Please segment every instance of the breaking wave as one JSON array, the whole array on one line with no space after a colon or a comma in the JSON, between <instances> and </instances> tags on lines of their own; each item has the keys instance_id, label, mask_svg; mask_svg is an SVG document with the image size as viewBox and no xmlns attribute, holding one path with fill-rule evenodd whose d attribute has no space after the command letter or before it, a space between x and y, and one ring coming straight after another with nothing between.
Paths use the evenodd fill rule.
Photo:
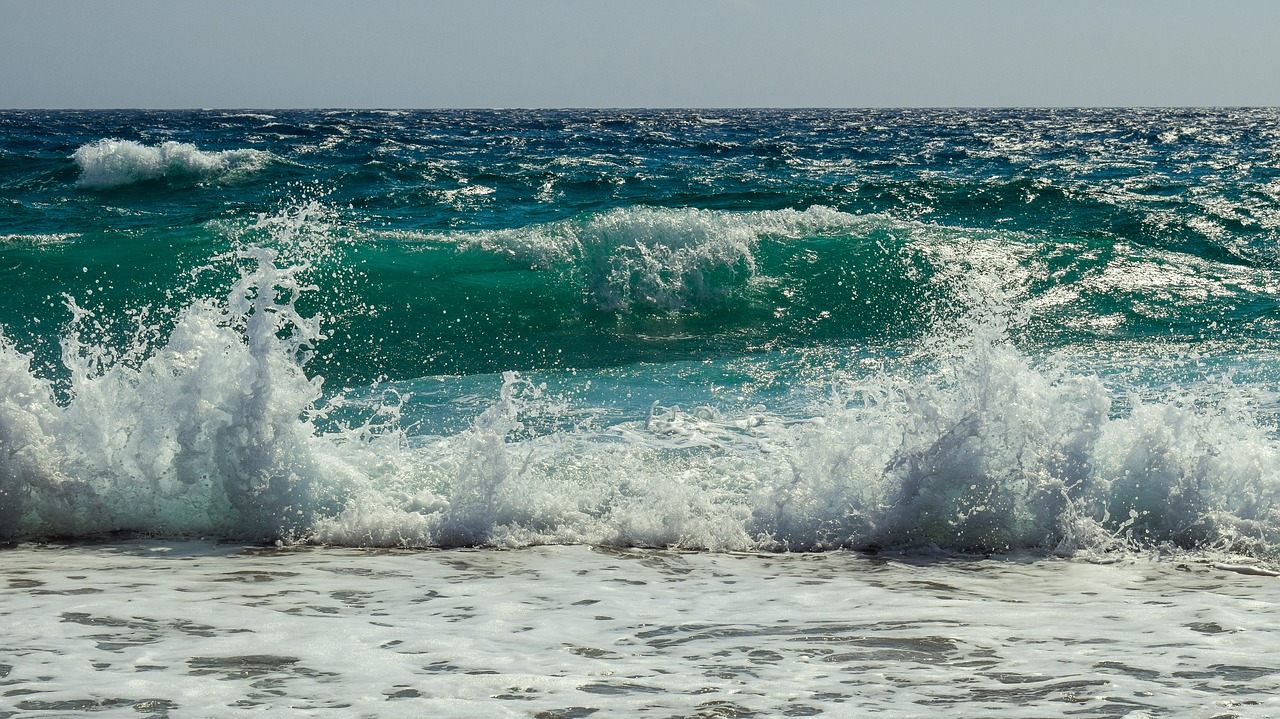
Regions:
<instances>
[{"instance_id":1,"label":"breaking wave","mask_svg":"<svg viewBox=\"0 0 1280 719\"><path fill-rule=\"evenodd\" d=\"M253 173L265 166L271 157L270 153L251 149L242 149L219 151L204 151L192 144L168 141L156 146L149 146L134 141L117 139L104 139L81 146L72 156L81 173L76 185L90 189L109 189L139 182L166 179L200 182L235 178Z\"/></svg>"},{"instance_id":2,"label":"breaking wave","mask_svg":"<svg viewBox=\"0 0 1280 719\"><path fill-rule=\"evenodd\" d=\"M323 391L321 378L307 375L305 365L324 336L323 319L296 310L310 266L282 262L274 250L246 246L228 258L240 271L224 298L195 301L180 316L162 347L144 356L113 353L81 336L90 312L67 300L75 319L62 341L70 389L59 401L51 381L34 373L31 358L0 335L0 531L4 538L87 537L119 532L371 546L515 546L556 543L769 551L928 546L975 553L1029 549L1066 553L1166 547L1243 553L1274 561L1280 541L1280 456L1275 437L1231 391L1195 392L1160 401L1117 398L1098 378L1034 361L1012 345L999 313L969 317L954 339L933 339L916 369L830 377L828 396L788 408L653 405L646 418L609 418L527 376L504 374L499 393L459 433L415 435L405 393L370 403Z\"/></svg>"},{"instance_id":3,"label":"breaking wave","mask_svg":"<svg viewBox=\"0 0 1280 719\"><path fill-rule=\"evenodd\" d=\"M581 280L594 306L606 311L652 310L664 311L714 303L749 284L757 269L756 250L759 240L824 236L874 224L875 220L816 205L802 211L727 212L686 208L627 207L559 222L514 229L428 236L434 239L502 255L535 269L567 269Z\"/></svg>"}]
</instances>

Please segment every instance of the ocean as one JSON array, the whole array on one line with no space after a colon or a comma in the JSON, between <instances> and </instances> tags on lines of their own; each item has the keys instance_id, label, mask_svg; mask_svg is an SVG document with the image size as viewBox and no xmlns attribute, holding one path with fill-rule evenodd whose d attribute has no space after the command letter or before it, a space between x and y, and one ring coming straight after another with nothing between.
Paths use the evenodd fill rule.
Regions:
<instances>
[{"instance_id":1,"label":"ocean","mask_svg":"<svg viewBox=\"0 0 1280 719\"><path fill-rule=\"evenodd\" d=\"M1016 110L0 111L0 716L670 717L897 716L1267 717L1280 715L1280 613L1280 111L1269 109L1021 109Z\"/></svg>"}]
</instances>

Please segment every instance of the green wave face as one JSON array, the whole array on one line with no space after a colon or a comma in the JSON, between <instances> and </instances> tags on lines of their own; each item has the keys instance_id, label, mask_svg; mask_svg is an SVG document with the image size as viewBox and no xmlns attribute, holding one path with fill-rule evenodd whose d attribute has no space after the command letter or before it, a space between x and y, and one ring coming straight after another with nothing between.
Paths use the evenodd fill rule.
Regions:
<instances>
[{"instance_id":1,"label":"green wave face","mask_svg":"<svg viewBox=\"0 0 1280 719\"><path fill-rule=\"evenodd\" d=\"M319 345L314 370L345 387L381 376L393 379L673 361L782 348L910 343L986 307L1017 315L1014 332L1039 345L1097 345L1124 341L1228 339L1259 345L1273 337L1276 276L1269 268L1203 258L1154 247L1085 237L1044 237L1023 232L941 226L813 206L802 210L738 211L629 207L510 229L436 233L370 229L331 209L311 202L262 221L218 220L195 227L10 239L4 256L24 280L9 292L7 333L53 365L59 335L25 317L66 324L65 293L96 314L97 338L123 352L142 335L163 338L165 321L196 298L219 293L235 268L228 254L245 245L276 246L290 261L310 264L304 274L312 284L298 305L325 318L329 331ZM283 240L280 225L293 223Z\"/></svg>"}]
</instances>

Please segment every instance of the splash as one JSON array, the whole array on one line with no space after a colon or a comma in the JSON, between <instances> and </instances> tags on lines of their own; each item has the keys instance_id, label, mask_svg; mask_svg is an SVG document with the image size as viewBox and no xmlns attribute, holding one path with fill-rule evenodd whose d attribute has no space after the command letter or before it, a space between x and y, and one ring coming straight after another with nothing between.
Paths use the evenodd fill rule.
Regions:
<instances>
[{"instance_id":1,"label":"splash","mask_svg":"<svg viewBox=\"0 0 1280 719\"><path fill-rule=\"evenodd\" d=\"M306 416L321 395L321 379L307 377L302 368L313 343L322 338L319 317L302 317L292 305L303 288L298 276L307 266L276 267L274 249L253 248L235 254L244 267L224 302L198 301L180 315L164 347L134 366L103 347L81 342L79 328L91 314L67 300L75 318L63 342L63 361L71 376L70 400L64 406L55 402L50 383L30 373L30 358L0 338L0 382L6 398L0 410L0 434L7 448L0 471L1 533L7 536L87 536L112 531L261 538L288 537L308 526L317 501L319 439Z\"/></svg>"},{"instance_id":2,"label":"splash","mask_svg":"<svg viewBox=\"0 0 1280 719\"><path fill-rule=\"evenodd\" d=\"M645 417L620 417L578 405L573 391L555 392L534 376L505 373L495 399L459 433L415 436L404 395L356 407L356 424L334 424L328 413L360 403L324 387L305 367L325 339L324 318L299 312L315 242L322 242L325 213L312 204L295 213L259 220L244 237L281 236L273 248L246 244L223 258L238 270L223 297L199 299L178 314L165 340L121 352L86 338L94 314L67 298L73 318L61 346L70 388L62 398L32 370L33 359L0 335L0 537L85 537L117 532L374 546L522 546L553 543L783 551L922 546L969 552L1039 551L1067 553L1170 548L1235 552L1276 560L1280 539L1280 455L1273 430L1258 423L1246 399L1226 386L1156 400L1117 395L1099 379L1063 364L1035 361L1010 341L1005 310L969 315L892 370L862 374L832 370L819 380L827 395L779 408L653 405ZM579 381L603 383L605 393L636 390L601 371Z\"/></svg>"},{"instance_id":3,"label":"splash","mask_svg":"<svg viewBox=\"0 0 1280 719\"><path fill-rule=\"evenodd\" d=\"M90 189L108 189L144 181L167 179L200 182L235 178L258 171L270 160L271 155L263 151L244 149L210 152L201 150L193 144L167 141L155 147L128 140L103 139L82 146L72 155L81 173L77 186Z\"/></svg>"},{"instance_id":4,"label":"splash","mask_svg":"<svg viewBox=\"0 0 1280 719\"><path fill-rule=\"evenodd\" d=\"M1127 415L1118 414L1111 392L1096 377L1036 365L1010 344L1001 321L975 321L962 339L940 343L933 368L920 374L876 375L842 386L802 418L757 411L726 417L713 408L655 407L644 422L626 422L599 429L523 436L525 422L549 409L536 384L515 374L505 376L501 398L462 434L436 439L408 453L399 473L374 481L336 516L320 518L314 538L324 543L431 546L579 543L723 550L826 550L839 548L928 547L979 553L1031 550L1064 554L1158 549L1233 552L1274 559L1280 535L1280 458L1273 434L1230 398L1208 406L1202 400L1134 401Z\"/></svg>"}]
</instances>

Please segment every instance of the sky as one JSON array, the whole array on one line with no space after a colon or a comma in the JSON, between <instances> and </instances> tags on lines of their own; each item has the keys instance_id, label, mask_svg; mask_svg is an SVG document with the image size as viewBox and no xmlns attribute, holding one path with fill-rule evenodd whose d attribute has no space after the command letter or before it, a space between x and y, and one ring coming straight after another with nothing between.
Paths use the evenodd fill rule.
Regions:
<instances>
[{"instance_id":1,"label":"sky","mask_svg":"<svg viewBox=\"0 0 1280 719\"><path fill-rule=\"evenodd\" d=\"M350 0L0 0L0 108L218 108L699 107L1201 106L1280 106L1280 1L1266 0Z\"/></svg>"}]
</instances>

